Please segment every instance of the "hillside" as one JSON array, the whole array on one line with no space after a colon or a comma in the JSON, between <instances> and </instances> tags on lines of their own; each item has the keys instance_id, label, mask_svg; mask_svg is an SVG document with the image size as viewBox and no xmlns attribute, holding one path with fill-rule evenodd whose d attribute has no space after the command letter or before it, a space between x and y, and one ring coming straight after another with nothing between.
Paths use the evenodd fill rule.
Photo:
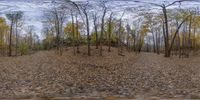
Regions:
<instances>
[{"instance_id":1,"label":"hillside","mask_svg":"<svg viewBox=\"0 0 200 100\"><path fill-rule=\"evenodd\" d=\"M199 94L200 86L200 57L193 57L186 59L179 59L174 57L168 58L164 58L163 55L159 55L148 53L135 54L134 52L125 52L124 55L126 56L117 56L117 48L112 48L112 52L107 54L107 47L104 47L103 57L98 56L98 51L93 46L92 51L92 56L88 58L86 51L87 51L86 47L81 47L82 53L74 56L72 52L72 48L67 49L62 56L55 55L55 51L41 51L32 55L23 56L19 57L11 58L8 57L0 58L0 79L1 83L0 88L0 98L21 98L44 97L78 97L82 96L91 97L122 96L133 98L150 98L154 97L165 98L190 98L194 99L196 98L200 99L200 92Z\"/></svg>"}]
</instances>

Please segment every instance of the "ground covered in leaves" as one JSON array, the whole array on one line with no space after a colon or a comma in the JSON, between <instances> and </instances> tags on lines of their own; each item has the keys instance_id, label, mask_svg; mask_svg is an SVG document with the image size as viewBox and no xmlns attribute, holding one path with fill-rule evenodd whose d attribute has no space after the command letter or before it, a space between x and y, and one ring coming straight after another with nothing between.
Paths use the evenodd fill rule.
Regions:
<instances>
[{"instance_id":1,"label":"ground covered in leaves","mask_svg":"<svg viewBox=\"0 0 200 100\"><path fill-rule=\"evenodd\" d=\"M110 53L107 52L107 47L104 47L103 57L99 57L99 50L96 50L94 46L92 49L92 56L90 57L87 56L87 47L81 47L82 53L74 56L71 48L69 48L64 52L62 56L56 55L54 51L41 51L31 55L16 57L8 58L10 57L4 57L0 58L0 98L30 98L38 96L39 97L46 97L50 98L57 97L78 97L83 96L90 97L123 96L131 98L175 98L200 99L200 57L197 56L188 58L180 59L174 57L168 58L164 58L163 55L158 55L150 53L146 53L136 54L133 52L124 52L124 56L118 56L116 48L112 48L112 52Z\"/></svg>"}]
</instances>

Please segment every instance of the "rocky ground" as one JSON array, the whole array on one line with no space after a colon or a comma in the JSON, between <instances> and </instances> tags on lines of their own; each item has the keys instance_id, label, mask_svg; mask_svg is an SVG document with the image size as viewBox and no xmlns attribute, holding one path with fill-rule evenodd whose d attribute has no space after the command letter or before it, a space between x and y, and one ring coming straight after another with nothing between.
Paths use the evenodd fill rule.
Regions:
<instances>
[{"instance_id":1,"label":"rocky ground","mask_svg":"<svg viewBox=\"0 0 200 100\"><path fill-rule=\"evenodd\" d=\"M82 53L74 56L71 48L64 52L62 56L56 55L54 51L41 51L31 55L16 57L8 58L10 57L4 57L0 58L0 98L4 99L7 98L13 99L14 98L34 98L38 97L56 99L62 97L93 97L112 98L108 100L115 100L113 96L120 96L128 98L133 98L137 99L142 98L167 99L165 98L190 99L200 99L200 57L197 56L188 58L180 59L176 57L164 58L163 55L158 55L150 53L146 53L136 54L132 52L124 52L124 56L117 56L117 49L113 48L111 53L108 53L106 47L104 47L103 57L98 56L98 51L93 46L92 51L92 56L88 58L86 51L87 51L86 47L81 47Z\"/></svg>"}]
</instances>

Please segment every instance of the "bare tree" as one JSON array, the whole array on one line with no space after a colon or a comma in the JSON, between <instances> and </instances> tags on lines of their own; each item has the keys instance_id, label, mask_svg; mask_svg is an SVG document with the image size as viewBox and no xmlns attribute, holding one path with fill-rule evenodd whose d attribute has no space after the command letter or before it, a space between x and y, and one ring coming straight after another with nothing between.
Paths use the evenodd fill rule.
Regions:
<instances>
[{"instance_id":1,"label":"bare tree","mask_svg":"<svg viewBox=\"0 0 200 100\"><path fill-rule=\"evenodd\" d=\"M33 37L36 29L35 30L35 26L31 25L27 27L27 31L28 35L27 33L28 37L28 41L29 49L31 49L32 51L33 47L33 43L34 39Z\"/></svg>"},{"instance_id":2,"label":"bare tree","mask_svg":"<svg viewBox=\"0 0 200 100\"><path fill-rule=\"evenodd\" d=\"M107 7L105 6L105 2L103 5L103 15L101 21L101 28L100 41L99 39L100 43L100 56L102 56L102 50L103 52L102 48L103 50L102 45L102 39L104 31L104 21L107 10Z\"/></svg>"},{"instance_id":3,"label":"bare tree","mask_svg":"<svg viewBox=\"0 0 200 100\"><path fill-rule=\"evenodd\" d=\"M126 40L127 50L129 50L129 38L131 33L131 29L129 24L127 24L126 27L127 32L127 36Z\"/></svg>"},{"instance_id":4,"label":"bare tree","mask_svg":"<svg viewBox=\"0 0 200 100\"><path fill-rule=\"evenodd\" d=\"M119 20L119 24L118 37L118 55L123 56L122 52L123 52L122 42L124 41L121 41L122 29L122 19L125 13L125 10L124 10Z\"/></svg>"},{"instance_id":5,"label":"bare tree","mask_svg":"<svg viewBox=\"0 0 200 100\"><path fill-rule=\"evenodd\" d=\"M62 43L61 38L62 40L61 36L63 35L63 25L66 18L66 11L64 7L55 7L46 15L47 17L47 18L49 21L54 27L56 34L56 45L57 53L60 55L62 55Z\"/></svg>"},{"instance_id":6,"label":"bare tree","mask_svg":"<svg viewBox=\"0 0 200 100\"><path fill-rule=\"evenodd\" d=\"M178 26L178 28L177 28L172 40L170 44L169 34L170 36L169 32L168 17L167 12L167 8L177 3L180 3L186 1L191 1L189 0L178 0L176 1L175 1L171 3L166 5L167 4L159 4L147 2L139 1L135 1L133 2L145 3L149 4L162 8L163 16L164 18L163 23L164 21L163 25L164 23L163 31L165 31L164 33L165 47L165 57L170 57L171 53L171 50L174 43L174 39L175 39L178 32L182 25L185 21L186 19L183 20Z\"/></svg>"},{"instance_id":7,"label":"bare tree","mask_svg":"<svg viewBox=\"0 0 200 100\"><path fill-rule=\"evenodd\" d=\"M78 14L76 14L76 37L77 35L76 39L77 51L77 53L81 53L80 52L79 48L80 42L79 38L80 40L79 33L79 27L78 18Z\"/></svg>"},{"instance_id":8,"label":"bare tree","mask_svg":"<svg viewBox=\"0 0 200 100\"><path fill-rule=\"evenodd\" d=\"M16 49L15 47L16 51L15 49L16 54L15 54L17 57L18 49L18 31L19 23L23 16L23 12L19 11L17 12L16 12L15 16L14 20L15 18L15 25L16 39Z\"/></svg>"},{"instance_id":9,"label":"bare tree","mask_svg":"<svg viewBox=\"0 0 200 100\"><path fill-rule=\"evenodd\" d=\"M90 44L91 46L90 40L91 42L90 31L89 16L89 9L90 7L89 2L87 2L84 4L77 5L77 4L73 2L73 3L77 8L81 16L82 20L83 20L86 27L87 33L87 42L88 52L88 56L91 56L91 49ZM85 19L85 21L82 16L81 11L83 12Z\"/></svg>"},{"instance_id":10,"label":"bare tree","mask_svg":"<svg viewBox=\"0 0 200 100\"><path fill-rule=\"evenodd\" d=\"M108 52L111 52L111 41L112 27L112 20L113 12L111 12L109 19L108 33L108 43L109 47L108 48Z\"/></svg>"},{"instance_id":11,"label":"bare tree","mask_svg":"<svg viewBox=\"0 0 200 100\"><path fill-rule=\"evenodd\" d=\"M74 17L72 9L71 11L72 23L72 30L73 40L72 38L73 43L72 41L73 47L73 52L74 56L76 52L75 51L75 30Z\"/></svg>"},{"instance_id":12,"label":"bare tree","mask_svg":"<svg viewBox=\"0 0 200 100\"><path fill-rule=\"evenodd\" d=\"M98 42L99 44L98 39L98 30L97 19L98 21L97 16L97 12L94 12L93 15L93 21L95 32L96 41L95 39L96 45L96 49L98 49L98 44L99 46Z\"/></svg>"},{"instance_id":13,"label":"bare tree","mask_svg":"<svg viewBox=\"0 0 200 100\"><path fill-rule=\"evenodd\" d=\"M89 17L89 10L91 5L90 5L88 1L85 2L87 3L77 4L77 3L70 0L65 0L68 4L69 2L73 5L72 6L76 7L76 8L78 11L81 18L83 22L86 27L87 33L87 43L88 47L87 45L88 49L88 56L91 56L91 51L90 47L91 43L90 44L91 39L90 34L90 29L89 20L90 22ZM83 14L84 16L84 17L82 16ZM85 17L85 19L83 18Z\"/></svg>"},{"instance_id":14,"label":"bare tree","mask_svg":"<svg viewBox=\"0 0 200 100\"><path fill-rule=\"evenodd\" d=\"M10 21L11 25L10 26L10 30L9 43L9 52L8 56L12 56L12 39L13 29L15 17L15 13L11 12L13 13L6 14L6 16Z\"/></svg>"}]
</instances>

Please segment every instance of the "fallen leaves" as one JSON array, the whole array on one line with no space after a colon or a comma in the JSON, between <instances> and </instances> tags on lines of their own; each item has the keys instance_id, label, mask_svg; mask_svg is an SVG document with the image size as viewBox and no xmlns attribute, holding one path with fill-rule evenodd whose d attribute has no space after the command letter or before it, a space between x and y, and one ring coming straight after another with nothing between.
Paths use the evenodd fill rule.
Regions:
<instances>
[{"instance_id":1,"label":"fallen leaves","mask_svg":"<svg viewBox=\"0 0 200 100\"><path fill-rule=\"evenodd\" d=\"M86 47L81 47L81 53L74 56L71 48L68 48L68 51L63 52L63 56L56 55L53 51L42 51L32 55L13 58L0 58L0 98L10 98L22 95L32 96L39 95L50 97L61 96L71 97L82 96L89 96L96 97L100 96L119 95L135 97L140 98L136 95L144 95L148 97L155 96L165 98L198 98L200 93L200 66L199 57L195 57L187 59L180 59L173 57L169 59L155 54L148 53L144 53L137 55L132 52L125 52L123 57L117 55L118 50L116 48L112 48L112 52L110 53L107 52L106 47L104 47L103 57L98 55L99 50L93 48L91 57L84 55L87 51Z\"/></svg>"}]
</instances>

